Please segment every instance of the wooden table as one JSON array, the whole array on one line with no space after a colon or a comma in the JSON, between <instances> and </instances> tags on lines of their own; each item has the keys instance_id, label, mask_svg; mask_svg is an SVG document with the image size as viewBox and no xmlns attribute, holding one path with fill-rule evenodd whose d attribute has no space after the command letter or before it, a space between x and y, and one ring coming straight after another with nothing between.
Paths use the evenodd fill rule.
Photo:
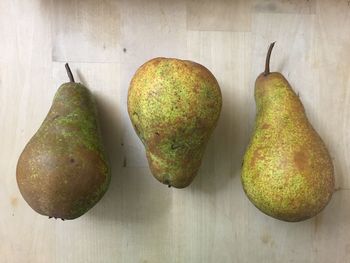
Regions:
<instances>
[{"instance_id":1,"label":"wooden table","mask_svg":"<svg viewBox=\"0 0 350 263\"><path fill-rule=\"evenodd\" d=\"M0 156L0 262L73 262L138 262L142 263L167 262L270 263L279 262L313 263L328 262L350 263L350 5L348 0L246 1L209 1L73 0L0 0L0 129L1 133ZM255 78L262 71L267 47L271 41L277 41L271 64L272 70L281 71L300 95L310 120L328 146L335 165L337 190L327 208L318 217L299 223L285 223L266 216L257 210L246 198L240 183L240 169L242 157L254 123L255 108L253 90ZM97 99L104 136L112 164L113 176L109 190L101 202L85 215L74 221L57 221L38 215L25 203L17 188L15 170L18 157L27 141L39 127L49 108L54 94L60 84L67 81L64 65L68 61L77 79L89 87ZM126 111L126 98L129 82L136 69L147 60L157 56L174 57L194 60L208 67L218 79L223 95L223 109L218 125L208 145L200 172L190 187L180 190L167 187L157 182L150 174L142 145L133 130Z\"/></svg>"}]
</instances>

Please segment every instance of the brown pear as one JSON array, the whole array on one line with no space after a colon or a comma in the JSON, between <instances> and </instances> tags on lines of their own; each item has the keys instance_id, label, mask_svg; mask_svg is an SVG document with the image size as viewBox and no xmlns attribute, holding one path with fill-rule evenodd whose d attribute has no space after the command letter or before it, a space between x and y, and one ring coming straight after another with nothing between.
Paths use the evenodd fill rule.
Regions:
<instances>
[{"instance_id":1,"label":"brown pear","mask_svg":"<svg viewBox=\"0 0 350 263\"><path fill-rule=\"evenodd\" d=\"M95 205L102 197L107 190L110 180L110 171L103 145L99 127L96 108L92 96L87 88L80 83L76 83L67 63L66 68L71 81L60 86L56 93L50 110L41 126L25 147L18 161L17 168L17 181L19 189L26 202L38 213L51 217L65 219L74 219L82 215Z\"/></svg>"}]
</instances>

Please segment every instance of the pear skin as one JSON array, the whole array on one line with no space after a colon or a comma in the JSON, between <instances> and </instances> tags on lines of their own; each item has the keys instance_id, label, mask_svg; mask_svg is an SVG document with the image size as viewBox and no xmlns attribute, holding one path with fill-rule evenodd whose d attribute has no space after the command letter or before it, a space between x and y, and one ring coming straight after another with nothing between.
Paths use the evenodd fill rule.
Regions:
<instances>
[{"instance_id":1,"label":"pear skin","mask_svg":"<svg viewBox=\"0 0 350 263\"><path fill-rule=\"evenodd\" d=\"M25 147L18 161L17 168L17 181L19 189L26 202L38 213L49 217L65 219L74 219L82 215L95 205L102 197L107 190L110 180L110 171L100 132L95 105L92 96L87 88L81 84L75 82L67 63L66 68L71 81L60 86L56 93L50 110L41 126Z\"/></svg>"},{"instance_id":2,"label":"pear skin","mask_svg":"<svg viewBox=\"0 0 350 263\"><path fill-rule=\"evenodd\" d=\"M330 200L334 190L334 170L330 155L323 141L308 120L303 106L299 98L295 93L288 82L282 74L277 72L270 73L269 66L270 56L274 43L272 43L268 52L265 71L257 79L255 83L255 98L257 109L254 131L244 157L241 178L244 190L250 200L256 207L269 216L285 221L301 221L312 217L319 213L327 204Z\"/></svg>"},{"instance_id":3,"label":"pear skin","mask_svg":"<svg viewBox=\"0 0 350 263\"><path fill-rule=\"evenodd\" d=\"M164 184L178 188L184 188L192 182L199 169L206 145L215 127L220 114L222 103L221 91L217 81L211 72L203 66L191 61L168 58L155 58L142 65L135 74L130 85L128 95L128 112L135 131L145 146L147 159L152 173L156 179Z\"/></svg>"}]
</instances>

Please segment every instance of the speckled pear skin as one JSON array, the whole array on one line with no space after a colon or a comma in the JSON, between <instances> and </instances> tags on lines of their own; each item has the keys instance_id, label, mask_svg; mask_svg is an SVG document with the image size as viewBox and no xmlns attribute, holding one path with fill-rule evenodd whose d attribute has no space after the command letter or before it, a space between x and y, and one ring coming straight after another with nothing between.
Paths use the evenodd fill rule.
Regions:
<instances>
[{"instance_id":1,"label":"speckled pear skin","mask_svg":"<svg viewBox=\"0 0 350 263\"><path fill-rule=\"evenodd\" d=\"M128 94L128 112L135 131L145 146L147 157L151 171L155 178L164 184L178 188L184 188L191 183L198 172L207 142L215 127L219 117L222 105L222 99L219 85L212 73L202 65L190 61L168 58L155 58L142 65L135 74L131 82Z\"/></svg>"},{"instance_id":2,"label":"speckled pear skin","mask_svg":"<svg viewBox=\"0 0 350 263\"><path fill-rule=\"evenodd\" d=\"M244 157L241 177L244 190L251 202L265 214L284 221L301 221L312 217L319 213L328 203L334 190L334 178L332 161L323 141L308 121L304 108L299 98L294 92L286 79L280 73L274 72L266 75L262 74L257 78L255 85L255 98L257 109L255 128L251 140Z\"/></svg>"},{"instance_id":3,"label":"speckled pear skin","mask_svg":"<svg viewBox=\"0 0 350 263\"><path fill-rule=\"evenodd\" d=\"M40 214L55 218L68 219L74 219L84 214L98 202L107 190L110 180L110 172L106 154L103 147L97 117L97 113L93 99L88 89L80 83L67 83L60 86L55 96L49 112L39 129L27 144L19 159L17 166L17 181L21 194L29 205Z\"/></svg>"}]
</instances>

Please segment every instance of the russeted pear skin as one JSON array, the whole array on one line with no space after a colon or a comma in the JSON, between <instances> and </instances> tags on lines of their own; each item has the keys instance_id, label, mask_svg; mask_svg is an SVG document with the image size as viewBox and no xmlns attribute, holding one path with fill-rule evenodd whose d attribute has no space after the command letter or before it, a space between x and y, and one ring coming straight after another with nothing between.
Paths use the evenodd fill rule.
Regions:
<instances>
[{"instance_id":1,"label":"russeted pear skin","mask_svg":"<svg viewBox=\"0 0 350 263\"><path fill-rule=\"evenodd\" d=\"M200 64L190 61L171 58L155 58L142 65L137 71L131 81L128 94L128 113L135 130L145 147L147 157L151 171L155 178L164 184L178 188L184 188L192 182L199 169L206 145L215 127L220 114L222 103L221 91L217 81L211 72Z\"/></svg>"},{"instance_id":2,"label":"russeted pear skin","mask_svg":"<svg viewBox=\"0 0 350 263\"><path fill-rule=\"evenodd\" d=\"M285 221L301 221L312 217L319 213L327 204L330 200L334 190L334 171L332 161L324 143L308 120L302 103L282 74L277 72L270 73L269 68L270 56L274 43L271 43L266 60L265 72L258 77L255 84L255 97L257 112L254 131L244 157L241 177L244 190L249 199L256 207L269 216Z\"/></svg>"},{"instance_id":3,"label":"russeted pear skin","mask_svg":"<svg viewBox=\"0 0 350 263\"><path fill-rule=\"evenodd\" d=\"M19 189L26 202L38 213L49 217L65 219L74 219L82 215L95 205L102 197L107 190L110 180L110 171L103 145L98 122L97 111L91 94L87 88L81 84L75 82L67 63L66 68L71 82L61 85L56 93L50 110L41 126L25 147L18 161L17 168L17 181Z\"/></svg>"}]
</instances>

